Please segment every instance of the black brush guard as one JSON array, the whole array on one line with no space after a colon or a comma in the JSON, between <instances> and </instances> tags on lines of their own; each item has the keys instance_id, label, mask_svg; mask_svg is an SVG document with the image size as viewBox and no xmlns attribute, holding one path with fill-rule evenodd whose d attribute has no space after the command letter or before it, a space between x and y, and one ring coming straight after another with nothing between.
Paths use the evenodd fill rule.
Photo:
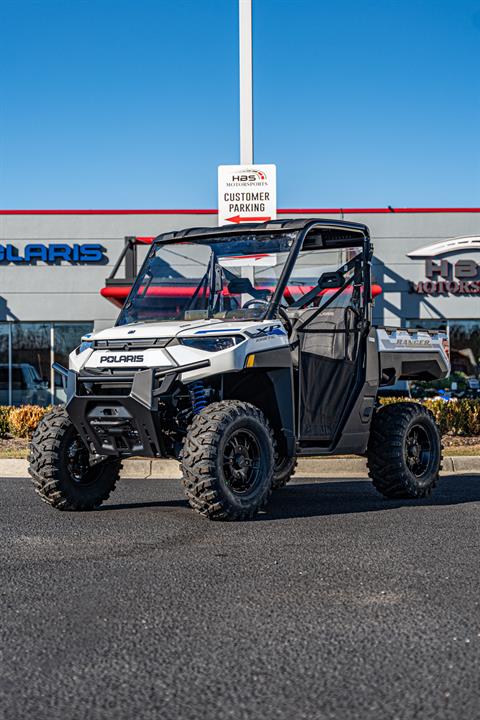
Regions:
<instances>
[{"instance_id":1,"label":"black brush guard","mask_svg":"<svg viewBox=\"0 0 480 720\"><path fill-rule=\"evenodd\" d=\"M210 366L209 360L191 364L161 369L149 368L137 371L131 374L123 373L102 374L93 370L77 372L62 368L62 374L66 374L66 390L67 394L66 409L73 424L88 447L93 447L97 454L121 457L139 456L154 457L163 457L167 455L163 441L158 412L160 400L169 398L169 392L174 382L181 373Z\"/></svg>"}]
</instances>

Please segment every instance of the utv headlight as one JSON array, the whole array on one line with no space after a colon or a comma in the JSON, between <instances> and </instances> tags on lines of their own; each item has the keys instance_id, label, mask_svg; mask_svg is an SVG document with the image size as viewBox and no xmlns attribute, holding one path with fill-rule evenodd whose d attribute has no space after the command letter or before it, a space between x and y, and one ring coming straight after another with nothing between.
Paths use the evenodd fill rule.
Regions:
<instances>
[{"instance_id":1,"label":"utv headlight","mask_svg":"<svg viewBox=\"0 0 480 720\"><path fill-rule=\"evenodd\" d=\"M83 352L88 349L92 348L93 346L93 341L88 341L84 340L76 350L76 354L79 354Z\"/></svg>"},{"instance_id":2,"label":"utv headlight","mask_svg":"<svg viewBox=\"0 0 480 720\"><path fill-rule=\"evenodd\" d=\"M179 338L179 341L184 345L196 349L203 350L207 352L216 352L230 348L242 342L245 338L242 336L233 336L196 337Z\"/></svg>"}]
</instances>

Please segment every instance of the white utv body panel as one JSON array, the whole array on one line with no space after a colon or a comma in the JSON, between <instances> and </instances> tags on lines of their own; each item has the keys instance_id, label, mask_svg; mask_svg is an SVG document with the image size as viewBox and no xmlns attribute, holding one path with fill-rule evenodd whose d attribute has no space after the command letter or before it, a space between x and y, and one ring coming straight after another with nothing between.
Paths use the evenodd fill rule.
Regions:
<instances>
[{"instance_id":1,"label":"white utv body panel","mask_svg":"<svg viewBox=\"0 0 480 720\"><path fill-rule=\"evenodd\" d=\"M448 342L447 334L441 331L435 332L429 332L421 330L394 328L377 328L377 345L379 352L403 352L407 350L431 352L433 351L440 352L448 362L448 359L445 348Z\"/></svg>"},{"instance_id":2,"label":"white utv body panel","mask_svg":"<svg viewBox=\"0 0 480 720\"><path fill-rule=\"evenodd\" d=\"M445 332L395 328L376 328L377 347L380 363L380 372L383 382L388 377L390 385L394 381L413 379L430 375L432 379L446 376L450 371L450 364L448 348L448 337Z\"/></svg>"},{"instance_id":3,"label":"white utv body panel","mask_svg":"<svg viewBox=\"0 0 480 720\"><path fill-rule=\"evenodd\" d=\"M211 364L207 367L186 372L181 375L182 382L189 382L219 374L244 369L247 356L254 353L288 346L288 335L279 321L244 321L230 322L211 320L179 323L152 323L118 326L90 335L85 340L94 344L100 341L117 341L125 340L126 345L131 340L154 340L158 339L169 340L176 338L179 342L164 348L150 348L138 350L112 348L88 349L78 354L74 350L69 359L69 368L76 371L101 368L132 369L154 368L163 369L172 368L208 360ZM182 338L234 337L238 339L237 345L218 351L209 351L180 344Z\"/></svg>"}]
</instances>

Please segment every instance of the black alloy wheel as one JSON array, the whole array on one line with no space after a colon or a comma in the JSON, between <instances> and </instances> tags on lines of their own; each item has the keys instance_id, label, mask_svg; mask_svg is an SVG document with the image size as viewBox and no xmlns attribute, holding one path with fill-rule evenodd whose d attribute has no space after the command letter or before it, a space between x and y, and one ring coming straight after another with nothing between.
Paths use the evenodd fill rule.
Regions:
<instances>
[{"instance_id":1,"label":"black alloy wheel","mask_svg":"<svg viewBox=\"0 0 480 720\"><path fill-rule=\"evenodd\" d=\"M79 438L74 438L68 445L66 449L66 467L73 481L79 484L89 484L92 482L92 478L89 474L90 467L89 454L86 447Z\"/></svg>"},{"instance_id":2,"label":"black alloy wheel","mask_svg":"<svg viewBox=\"0 0 480 720\"><path fill-rule=\"evenodd\" d=\"M261 467L260 447L255 434L246 429L240 429L233 432L228 439L224 451L224 458L223 462L225 481L232 491L239 494L244 494L249 492L254 489L257 484L260 477Z\"/></svg>"},{"instance_id":3,"label":"black alloy wheel","mask_svg":"<svg viewBox=\"0 0 480 720\"><path fill-rule=\"evenodd\" d=\"M258 408L247 402L235 400L225 400L212 403L195 416L188 430L181 453L181 464L185 494L192 508L210 520L247 520L265 506L272 489L272 481L275 456L273 433L266 417Z\"/></svg>"},{"instance_id":4,"label":"black alloy wheel","mask_svg":"<svg viewBox=\"0 0 480 720\"><path fill-rule=\"evenodd\" d=\"M30 444L29 471L36 491L42 501L59 510L91 510L101 505L115 488L121 468L121 461L115 457L106 459L96 457L95 462L91 462L91 458L88 450L71 421L64 406L57 406L42 419L34 433Z\"/></svg>"},{"instance_id":5,"label":"black alloy wheel","mask_svg":"<svg viewBox=\"0 0 480 720\"><path fill-rule=\"evenodd\" d=\"M432 455L433 445L432 440L426 428L421 425L415 424L410 427L405 439L405 449L407 466L415 477L422 478L428 471L432 463Z\"/></svg>"},{"instance_id":6,"label":"black alloy wheel","mask_svg":"<svg viewBox=\"0 0 480 720\"><path fill-rule=\"evenodd\" d=\"M367 451L367 462L370 476L376 489L387 498L420 498L428 496L437 483L442 460L442 447L440 433L432 413L420 403L412 402L396 402L376 408L371 424L369 441Z\"/></svg>"}]
</instances>

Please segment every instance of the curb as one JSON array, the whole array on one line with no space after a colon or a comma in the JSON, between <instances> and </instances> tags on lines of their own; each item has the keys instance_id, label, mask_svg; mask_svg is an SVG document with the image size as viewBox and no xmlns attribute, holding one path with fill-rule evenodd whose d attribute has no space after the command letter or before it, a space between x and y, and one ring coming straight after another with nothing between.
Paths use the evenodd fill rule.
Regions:
<instances>
[{"instance_id":1,"label":"curb","mask_svg":"<svg viewBox=\"0 0 480 720\"><path fill-rule=\"evenodd\" d=\"M300 458L295 477L300 478L304 477L309 478L321 476L348 476L367 477L366 462L364 458L333 457L329 458ZM133 458L123 461L122 478L139 479L179 479L181 476L178 462L174 460L169 460L142 458ZM480 473L480 456L446 456L443 462L443 473ZM28 461L24 459L0 459L0 478L23 477L28 477Z\"/></svg>"}]
</instances>

